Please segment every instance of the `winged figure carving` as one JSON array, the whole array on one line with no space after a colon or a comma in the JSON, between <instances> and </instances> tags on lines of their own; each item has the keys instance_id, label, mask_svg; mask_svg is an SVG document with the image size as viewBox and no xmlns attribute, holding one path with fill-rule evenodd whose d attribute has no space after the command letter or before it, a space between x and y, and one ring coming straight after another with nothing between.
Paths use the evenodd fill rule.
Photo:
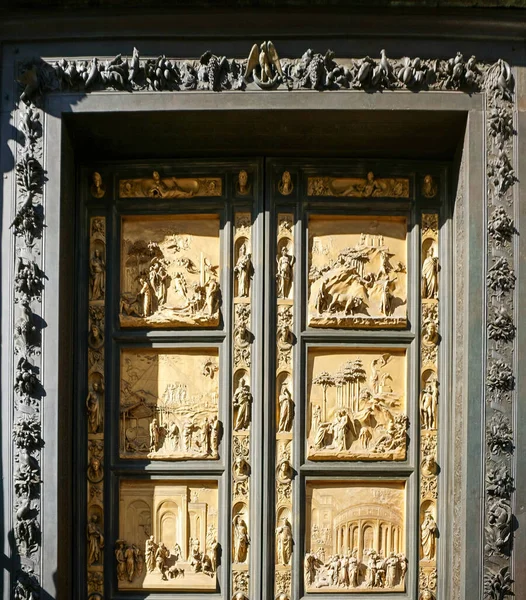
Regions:
<instances>
[{"instance_id":1,"label":"winged figure carving","mask_svg":"<svg viewBox=\"0 0 526 600\"><path fill-rule=\"evenodd\" d=\"M280 60L274 45L271 41L264 42L259 46L255 43L250 52L245 73L245 80L252 75L254 81L260 88L269 89L276 85L284 79L284 76Z\"/></svg>"}]
</instances>

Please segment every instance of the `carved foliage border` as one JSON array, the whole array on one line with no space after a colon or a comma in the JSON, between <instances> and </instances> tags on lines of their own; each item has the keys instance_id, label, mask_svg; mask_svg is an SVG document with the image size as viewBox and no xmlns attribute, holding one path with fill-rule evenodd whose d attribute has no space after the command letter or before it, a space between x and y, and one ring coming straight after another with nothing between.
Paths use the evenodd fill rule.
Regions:
<instances>
[{"instance_id":1,"label":"carved foliage border","mask_svg":"<svg viewBox=\"0 0 526 600\"><path fill-rule=\"evenodd\" d=\"M323 55L307 50L301 58L281 60L282 75L273 78L276 88L329 90L346 89L380 91L384 89L486 91L487 115L488 262L486 272L489 313L487 319L486 437L484 593L489 600L499 600L512 595L512 579L509 571L512 550L513 434L511 422L515 377L513 363L515 344L514 306L515 268L514 187L515 183L513 146L514 126L514 81L510 66L501 59L492 65L465 58L460 53L449 59L421 60L417 57L389 60L382 51L381 59L366 58L336 62L331 51ZM13 511L13 525L16 550L14 564L13 595L16 600L36 600L40 595L40 496L41 404L44 393L39 377L42 321L40 314L43 279L41 250L44 218L43 191L45 176L42 161L42 112L38 107L43 94L64 91L84 93L102 89L127 91L236 90L262 87L260 79L243 75L247 61L220 57L206 51L199 60L171 60L164 57L142 59L135 48L130 60L121 56L106 60L95 57L88 61L61 59L52 65L41 59L19 64L20 102L15 118L19 135L16 167L17 185L12 227L15 252L13 339L16 358L14 371L13 471L15 475Z\"/></svg>"}]
</instances>

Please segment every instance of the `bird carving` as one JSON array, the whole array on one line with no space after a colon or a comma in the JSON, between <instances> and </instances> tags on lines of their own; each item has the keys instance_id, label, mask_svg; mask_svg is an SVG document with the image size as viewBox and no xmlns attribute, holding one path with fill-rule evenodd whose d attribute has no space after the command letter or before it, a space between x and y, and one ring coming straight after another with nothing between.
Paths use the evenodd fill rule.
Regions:
<instances>
[{"instance_id":1,"label":"bird carving","mask_svg":"<svg viewBox=\"0 0 526 600\"><path fill-rule=\"evenodd\" d=\"M244 76L246 80L252 74L255 82L261 87L270 87L276 84L279 80L284 78L284 76L279 57L273 43L270 41L262 43L259 47L255 43L250 52Z\"/></svg>"}]
</instances>

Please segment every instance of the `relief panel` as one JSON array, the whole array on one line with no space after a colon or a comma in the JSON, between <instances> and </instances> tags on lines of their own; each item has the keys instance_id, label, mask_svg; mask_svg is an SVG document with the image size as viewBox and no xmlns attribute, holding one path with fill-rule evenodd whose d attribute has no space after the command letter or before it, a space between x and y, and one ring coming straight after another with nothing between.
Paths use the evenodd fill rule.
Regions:
<instances>
[{"instance_id":1,"label":"relief panel","mask_svg":"<svg viewBox=\"0 0 526 600\"><path fill-rule=\"evenodd\" d=\"M376 327L405 327L407 323L407 298L406 249L407 223L405 218L392 216L385 217L337 216L311 215L309 219L309 269L308 324L312 327L344 327L353 328Z\"/></svg>"},{"instance_id":2,"label":"relief panel","mask_svg":"<svg viewBox=\"0 0 526 600\"><path fill-rule=\"evenodd\" d=\"M222 181L220 177L208 178L191 178L161 177L158 171L153 171L151 178L119 180L119 198L155 198L162 199L189 198L199 196L203 197L216 196L221 196L222 190Z\"/></svg>"},{"instance_id":3,"label":"relief panel","mask_svg":"<svg viewBox=\"0 0 526 600\"><path fill-rule=\"evenodd\" d=\"M121 354L120 433L120 457L125 458L176 459L217 459L221 434L221 424L218 418L219 395L218 350L214 348L194 349L183 348L158 351L150 349L123 350Z\"/></svg>"},{"instance_id":4,"label":"relief panel","mask_svg":"<svg viewBox=\"0 0 526 600\"><path fill-rule=\"evenodd\" d=\"M341 481L335 482L318 481L306 483L306 553L304 563L305 588L307 592L379 592L404 591L408 563L405 553L405 486L404 482L356 481Z\"/></svg>"},{"instance_id":5,"label":"relief panel","mask_svg":"<svg viewBox=\"0 0 526 600\"><path fill-rule=\"evenodd\" d=\"M135 216L122 218L120 324L124 327L168 327L219 326L221 293L219 280L220 226L218 215L164 215L152 217Z\"/></svg>"},{"instance_id":6,"label":"relief panel","mask_svg":"<svg viewBox=\"0 0 526 600\"><path fill-rule=\"evenodd\" d=\"M403 460L406 456L408 418L406 414L406 361L405 350L361 348L357 349L327 348L311 348L308 353L307 376L307 434L308 456L311 460Z\"/></svg>"},{"instance_id":7,"label":"relief panel","mask_svg":"<svg viewBox=\"0 0 526 600\"><path fill-rule=\"evenodd\" d=\"M115 543L115 552L118 586L120 590L132 589L139 590L215 591L217 586L216 573L219 554L218 533L218 491L216 481L141 481L123 480L120 489L119 539Z\"/></svg>"}]
</instances>

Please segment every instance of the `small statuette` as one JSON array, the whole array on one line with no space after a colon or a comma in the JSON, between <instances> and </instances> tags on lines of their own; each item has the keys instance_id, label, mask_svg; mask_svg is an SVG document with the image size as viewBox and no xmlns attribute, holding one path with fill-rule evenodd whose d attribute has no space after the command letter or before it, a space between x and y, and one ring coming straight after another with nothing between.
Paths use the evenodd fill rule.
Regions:
<instances>
[{"instance_id":1,"label":"small statuette","mask_svg":"<svg viewBox=\"0 0 526 600\"><path fill-rule=\"evenodd\" d=\"M431 175L427 174L424 178L422 185L422 195L427 198L433 198L436 196L438 189L438 185Z\"/></svg>"},{"instance_id":2,"label":"small statuette","mask_svg":"<svg viewBox=\"0 0 526 600\"><path fill-rule=\"evenodd\" d=\"M293 190L293 185L291 176L289 171L284 171L281 178L280 182L278 184L278 189L281 194L282 195L286 196L291 194Z\"/></svg>"},{"instance_id":3,"label":"small statuette","mask_svg":"<svg viewBox=\"0 0 526 600\"><path fill-rule=\"evenodd\" d=\"M92 184L90 189L91 195L95 198L100 199L105 195L106 189L101 176L100 173L95 171L92 175Z\"/></svg>"}]
</instances>

